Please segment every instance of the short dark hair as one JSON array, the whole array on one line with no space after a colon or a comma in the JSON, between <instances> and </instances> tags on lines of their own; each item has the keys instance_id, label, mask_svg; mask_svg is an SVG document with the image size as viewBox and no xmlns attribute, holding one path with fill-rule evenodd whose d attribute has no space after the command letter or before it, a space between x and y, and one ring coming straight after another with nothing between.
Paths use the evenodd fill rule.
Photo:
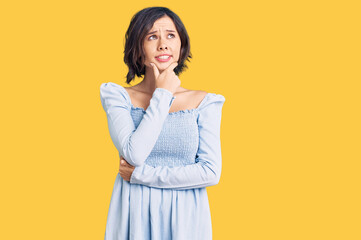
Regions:
<instances>
[{"instance_id":1,"label":"short dark hair","mask_svg":"<svg viewBox=\"0 0 361 240\"><path fill-rule=\"evenodd\" d=\"M134 79L136 74L139 77L145 74L145 66L143 63L145 56L143 46L143 41L148 32L150 31L155 21L160 18L166 15L172 19L175 25L181 40L181 47L178 65L174 70L177 76L184 71L188 67L184 61L191 61L188 59L193 57L190 51L190 42L188 34L184 25L176 13L165 7L148 7L136 13L132 18L125 36L124 59L125 64L128 66L129 70L126 79L126 83L130 83Z\"/></svg>"}]
</instances>

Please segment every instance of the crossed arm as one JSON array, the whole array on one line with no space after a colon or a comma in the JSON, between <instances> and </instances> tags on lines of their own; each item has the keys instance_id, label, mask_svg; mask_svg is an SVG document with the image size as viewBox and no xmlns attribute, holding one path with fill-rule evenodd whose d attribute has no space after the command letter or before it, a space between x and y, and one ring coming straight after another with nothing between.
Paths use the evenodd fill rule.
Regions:
<instances>
[{"instance_id":1,"label":"crossed arm","mask_svg":"<svg viewBox=\"0 0 361 240\"><path fill-rule=\"evenodd\" d=\"M220 137L220 128L222 109L223 104L225 100L222 95L214 94L208 94L208 98L199 110L198 122L199 130L199 147L194 164L176 167L169 167L161 166L153 167L143 163L152 150L161 130L171 104L174 99L171 93L164 89L156 89L144 116L137 129L135 129L134 124L131 118L129 104L125 90L114 85L101 85L101 96L103 107L107 113L108 125L113 142L123 157L130 165L123 168L125 172L127 167L129 171L133 171L129 175L129 181L133 184L142 184L150 187L182 190L212 186L218 183L220 179L222 163ZM119 93L123 94L123 99L119 97ZM162 101L163 105L157 105Z\"/></svg>"}]
</instances>

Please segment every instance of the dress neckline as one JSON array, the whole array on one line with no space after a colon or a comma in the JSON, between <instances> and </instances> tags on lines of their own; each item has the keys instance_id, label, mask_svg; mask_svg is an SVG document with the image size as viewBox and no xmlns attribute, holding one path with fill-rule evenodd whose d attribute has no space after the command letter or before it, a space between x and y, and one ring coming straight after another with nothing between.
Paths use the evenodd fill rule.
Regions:
<instances>
[{"instance_id":1,"label":"dress neckline","mask_svg":"<svg viewBox=\"0 0 361 240\"><path fill-rule=\"evenodd\" d=\"M198 107L197 108L189 109L185 109L172 112L167 113L170 115L172 115L184 113L191 113L199 110ZM145 109L141 107L136 107L132 105L134 104L131 104L131 108L134 110L139 110L143 112L144 114L146 111Z\"/></svg>"},{"instance_id":2,"label":"dress neckline","mask_svg":"<svg viewBox=\"0 0 361 240\"><path fill-rule=\"evenodd\" d=\"M173 115L185 113L192 113L199 110L199 108L203 103L209 94L211 94L212 93L207 93L204 97L200 103L196 108L190 109L185 109L172 112L167 113L170 115ZM124 87L120 85L120 86L124 88L124 90L126 93L132 109L134 110L138 110L143 112L144 113L147 111L144 108L140 107L136 107L132 104L130 96L128 92Z\"/></svg>"}]
</instances>

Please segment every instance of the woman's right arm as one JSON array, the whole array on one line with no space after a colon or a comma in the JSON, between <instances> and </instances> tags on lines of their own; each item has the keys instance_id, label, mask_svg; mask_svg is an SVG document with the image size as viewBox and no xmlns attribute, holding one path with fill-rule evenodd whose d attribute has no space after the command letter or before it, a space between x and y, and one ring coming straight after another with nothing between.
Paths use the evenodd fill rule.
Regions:
<instances>
[{"instance_id":1,"label":"woman's right arm","mask_svg":"<svg viewBox=\"0 0 361 240\"><path fill-rule=\"evenodd\" d=\"M143 164L151 152L155 144L162 129L164 122L168 115L170 107L175 98L172 92L164 88L156 88L153 94L148 107L138 127L136 129L130 113L131 109L131 101L124 87L114 83L109 82L101 84L100 89L100 95L102 106L106 113L110 135L115 146L121 155L126 159L128 163L136 167Z\"/></svg>"},{"instance_id":2,"label":"woman's right arm","mask_svg":"<svg viewBox=\"0 0 361 240\"><path fill-rule=\"evenodd\" d=\"M184 190L207 187L215 185L220 181L222 165L222 159L221 146L220 131L223 105L225 101L225 96L218 94L209 94L207 99L198 106L199 114L197 120L199 135L199 145L194 164L173 167L163 166L158 166L154 167L146 164L135 168L130 177L130 184L141 184L149 187L170 189L179 190Z\"/></svg>"}]
</instances>

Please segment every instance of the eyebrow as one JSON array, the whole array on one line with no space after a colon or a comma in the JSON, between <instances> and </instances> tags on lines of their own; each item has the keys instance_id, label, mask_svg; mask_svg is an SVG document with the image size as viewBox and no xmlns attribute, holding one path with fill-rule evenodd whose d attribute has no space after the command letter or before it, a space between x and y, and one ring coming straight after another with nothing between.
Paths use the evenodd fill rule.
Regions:
<instances>
[{"instance_id":1,"label":"eyebrow","mask_svg":"<svg viewBox=\"0 0 361 240\"><path fill-rule=\"evenodd\" d=\"M150 32L146 35L149 35L157 32L157 29L156 31ZM175 32L177 31L171 30L167 30L166 31L171 32Z\"/></svg>"}]
</instances>

